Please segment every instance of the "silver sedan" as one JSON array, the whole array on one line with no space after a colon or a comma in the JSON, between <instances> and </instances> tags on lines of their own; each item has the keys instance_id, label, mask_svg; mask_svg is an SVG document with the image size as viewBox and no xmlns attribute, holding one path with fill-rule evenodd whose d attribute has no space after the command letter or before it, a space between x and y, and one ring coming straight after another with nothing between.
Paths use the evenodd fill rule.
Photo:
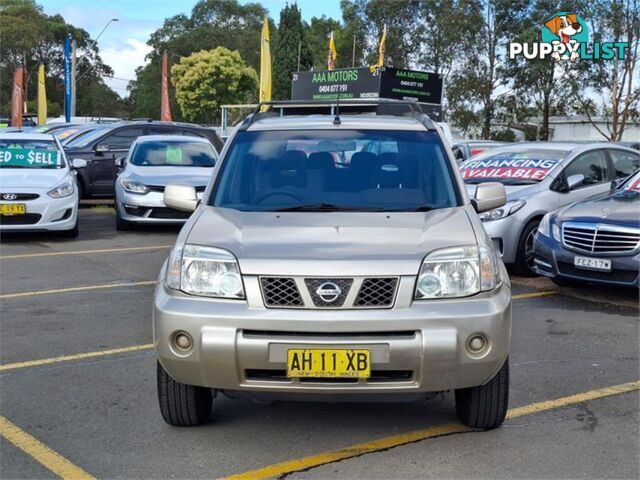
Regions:
<instances>
[{"instance_id":1,"label":"silver sedan","mask_svg":"<svg viewBox=\"0 0 640 480\"><path fill-rule=\"evenodd\" d=\"M127 230L134 224L150 223L165 224L182 224L189 218L190 214L167 207L163 199L165 186L170 183L195 187L199 199L211 177L217 157L214 147L207 139L195 137L183 137L172 135L154 135L139 137L132 146L127 157L116 160L116 165L120 170L116 184L116 229Z\"/></svg>"},{"instance_id":2,"label":"silver sedan","mask_svg":"<svg viewBox=\"0 0 640 480\"><path fill-rule=\"evenodd\" d=\"M525 275L533 275L533 240L541 219L548 212L569 204L609 191L612 181L630 175L640 166L640 152L612 143L585 143L542 142L538 143L523 143L497 148L474 158L460 165L460 171L466 183L469 195L473 199L478 183L500 181L506 186L507 202L503 207L479 214L485 229L505 263L513 266L518 273Z\"/></svg>"}]
</instances>

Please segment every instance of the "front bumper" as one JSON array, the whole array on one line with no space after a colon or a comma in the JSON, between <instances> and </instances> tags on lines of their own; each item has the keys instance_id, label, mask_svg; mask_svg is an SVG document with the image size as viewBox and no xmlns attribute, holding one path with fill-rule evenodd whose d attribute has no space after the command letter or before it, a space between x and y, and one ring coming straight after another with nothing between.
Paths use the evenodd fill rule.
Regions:
<instances>
[{"instance_id":1,"label":"front bumper","mask_svg":"<svg viewBox=\"0 0 640 480\"><path fill-rule=\"evenodd\" d=\"M128 192L118 183L116 191L116 204L122 219L129 222L142 223L165 224L183 224L189 217L192 213L175 210L165 206L164 199L164 192L152 191L145 194L137 194Z\"/></svg>"},{"instance_id":2,"label":"front bumper","mask_svg":"<svg viewBox=\"0 0 640 480\"><path fill-rule=\"evenodd\" d=\"M618 256L596 255L589 253L573 252L565 249L558 241L537 233L534 244L534 269L538 275L555 278L581 281L606 285L636 287L640 286L640 253L626 256ZM574 258L577 256L607 258L611 260L612 268L610 272L581 269L574 267Z\"/></svg>"},{"instance_id":3,"label":"front bumper","mask_svg":"<svg viewBox=\"0 0 640 480\"><path fill-rule=\"evenodd\" d=\"M244 276L246 301L211 299L187 295L167 289L163 282L164 270L155 293L153 316L154 343L159 361L172 377L179 382L230 391L285 394L383 394L436 392L479 385L490 380L508 356L511 331L511 295L509 286L504 283L496 290L464 299L428 301L411 301L415 277L401 277L396 306L392 309L374 310L268 309L263 306L257 276ZM368 348L371 353L372 378L351 383L286 379L286 353L289 348L337 348ZM474 333L483 333L489 340L489 346L481 355L472 355L466 348L467 339ZM194 340L194 348L184 355L173 347L171 340L176 331L186 331ZM409 298L401 299L403 292Z\"/></svg>"},{"instance_id":4,"label":"front bumper","mask_svg":"<svg viewBox=\"0 0 640 480\"><path fill-rule=\"evenodd\" d=\"M516 261L517 249L523 225L522 221L518 219L517 215L510 215L504 218L496 220L482 222L483 227L491 239L496 251L501 257L504 263L511 264Z\"/></svg>"},{"instance_id":5,"label":"front bumper","mask_svg":"<svg viewBox=\"0 0 640 480\"><path fill-rule=\"evenodd\" d=\"M0 231L63 231L73 229L77 220L79 200L77 190L70 196L63 198L52 198L47 195L47 190L22 188L6 188L0 193L12 193L34 195L38 195L38 198L30 200L19 200L10 201L0 200L0 203L26 204L26 215L3 216L0 220Z\"/></svg>"}]
</instances>

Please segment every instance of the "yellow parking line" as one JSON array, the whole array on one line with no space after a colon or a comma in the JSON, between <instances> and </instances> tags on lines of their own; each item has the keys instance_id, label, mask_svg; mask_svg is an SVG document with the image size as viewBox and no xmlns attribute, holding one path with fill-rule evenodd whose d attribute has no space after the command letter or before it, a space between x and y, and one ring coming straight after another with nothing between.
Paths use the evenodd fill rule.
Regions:
<instances>
[{"instance_id":1,"label":"yellow parking line","mask_svg":"<svg viewBox=\"0 0 640 480\"><path fill-rule=\"evenodd\" d=\"M152 285L158 283L154 280L152 281L127 282L121 283L107 284L73 287L57 289L42 290L14 293L0 295L0 299L8 299L15 298L57 294L61 293L78 292L128 287Z\"/></svg>"},{"instance_id":2,"label":"yellow parking line","mask_svg":"<svg viewBox=\"0 0 640 480\"><path fill-rule=\"evenodd\" d=\"M156 246L134 247L111 248L107 249L79 250L81 251L64 251L41 253L0 256L0 260L7 260L42 257L76 255L95 254L116 252L120 253L125 252L146 251L166 249L170 248L170 245L158 245Z\"/></svg>"},{"instance_id":3,"label":"yellow parking line","mask_svg":"<svg viewBox=\"0 0 640 480\"><path fill-rule=\"evenodd\" d=\"M540 291L520 294L511 295L513 300L532 298L547 296L553 295L558 293L558 291L556 290L551 290L549 291Z\"/></svg>"},{"instance_id":4,"label":"yellow parking line","mask_svg":"<svg viewBox=\"0 0 640 480\"><path fill-rule=\"evenodd\" d=\"M18 427L14 424L2 416L0 416L0 436L13 444L19 449L26 453L53 473L64 479L72 479L77 480L94 479L94 477L59 454L51 449L34 437Z\"/></svg>"},{"instance_id":5,"label":"yellow parking line","mask_svg":"<svg viewBox=\"0 0 640 480\"><path fill-rule=\"evenodd\" d=\"M226 477L221 480L254 480L265 479L293 473L378 451L385 450L430 438L456 433L471 431L472 430L458 423L451 423L379 439L369 442L358 444L338 450L287 461L262 468L241 473ZM591 400L633 391L640 389L640 380L627 383L590 391L549 401L535 403L509 410L507 418L515 418L542 412Z\"/></svg>"},{"instance_id":6,"label":"yellow parking line","mask_svg":"<svg viewBox=\"0 0 640 480\"><path fill-rule=\"evenodd\" d=\"M78 360L100 357L151 349L155 345L151 344L140 344L142 345L137 345L112 349L61 356L27 361L8 364L0 365L0 372L45 365Z\"/></svg>"}]
</instances>

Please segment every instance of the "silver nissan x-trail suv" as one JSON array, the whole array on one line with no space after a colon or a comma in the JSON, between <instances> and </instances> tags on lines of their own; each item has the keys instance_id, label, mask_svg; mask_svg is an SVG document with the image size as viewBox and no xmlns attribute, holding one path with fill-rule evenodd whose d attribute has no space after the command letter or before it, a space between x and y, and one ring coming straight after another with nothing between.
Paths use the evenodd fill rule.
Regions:
<instances>
[{"instance_id":1,"label":"silver nissan x-trail suv","mask_svg":"<svg viewBox=\"0 0 640 480\"><path fill-rule=\"evenodd\" d=\"M173 425L196 425L208 420L217 393L273 398L347 400L424 398L429 393L454 390L458 416L467 426L486 429L500 426L508 406L508 360L511 325L511 295L508 277L476 213L496 208L506 201L502 184L481 183L470 202L443 132L415 104L380 100L363 106L360 115L336 115L335 106L327 105L327 114L301 115L288 104L271 104L244 120L229 137L200 203L193 186L169 184L163 196L167 206L194 212L182 230L161 273L154 300L153 329L158 362L158 396L163 419ZM381 107L392 105L405 115L381 114ZM340 107L353 113L357 104L344 103Z\"/></svg>"}]
</instances>

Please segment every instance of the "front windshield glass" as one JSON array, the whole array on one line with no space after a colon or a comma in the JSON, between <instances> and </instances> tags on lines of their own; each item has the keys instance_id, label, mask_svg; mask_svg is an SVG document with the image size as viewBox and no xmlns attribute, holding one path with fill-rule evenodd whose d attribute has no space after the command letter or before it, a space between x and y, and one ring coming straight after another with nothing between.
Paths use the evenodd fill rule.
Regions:
<instances>
[{"instance_id":1,"label":"front windshield glass","mask_svg":"<svg viewBox=\"0 0 640 480\"><path fill-rule=\"evenodd\" d=\"M146 141L138 144L132 153L130 163L137 166L166 166L189 167L212 167L215 165L216 155L212 145L206 142L191 142L187 140L185 141Z\"/></svg>"},{"instance_id":2,"label":"front windshield glass","mask_svg":"<svg viewBox=\"0 0 640 480\"><path fill-rule=\"evenodd\" d=\"M0 168L20 168L25 169L34 168L45 169L54 169L63 168L65 165L63 156L59 150L56 142L48 140L5 139L0 139Z\"/></svg>"},{"instance_id":3,"label":"front windshield glass","mask_svg":"<svg viewBox=\"0 0 640 480\"><path fill-rule=\"evenodd\" d=\"M509 185L519 185L534 184L543 180L560 162L566 156L566 152L558 150L534 149L520 150L495 151L476 157L460 165L460 172L466 183L471 184L486 182L499 182Z\"/></svg>"},{"instance_id":4,"label":"front windshield glass","mask_svg":"<svg viewBox=\"0 0 640 480\"><path fill-rule=\"evenodd\" d=\"M93 140L102 136L109 130L114 127L104 126L90 131L86 134L81 135L75 137L65 144L65 148L68 147L72 147L83 148L89 145Z\"/></svg>"},{"instance_id":5,"label":"front windshield glass","mask_svg":"<svg viewBox=\"0 0 640 480\"><path fill-rule=\"evenodd\" d=\"M210 204L215 206L247 211L422 211L459 205L453 172L436 133L427 131L323 130L297 131L241 131L235 138L220 174L220 180Z\"/></svg>"}]
</instances>

